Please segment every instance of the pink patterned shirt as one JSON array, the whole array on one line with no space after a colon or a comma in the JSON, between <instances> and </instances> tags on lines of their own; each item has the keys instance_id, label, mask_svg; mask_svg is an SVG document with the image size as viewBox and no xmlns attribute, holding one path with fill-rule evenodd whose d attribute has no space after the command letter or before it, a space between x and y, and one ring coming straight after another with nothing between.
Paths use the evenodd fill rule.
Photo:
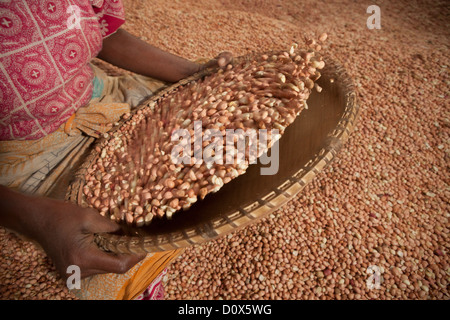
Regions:
<instances>
[{"instance_id":1,"label":"pink patterned shirt","mask_svg":"<svg viewBox=\"0 0 450 320\"><path fill-rule=\"evenodd\" d=\"M115 32L124 22L124 9L121 0L2 0L0 4L0 140L31 140L41 138L53 132L62 124L79 108L87 104L92 96L93 83L93 72L88 63L101 51L103 38Z\"/></svg>"}]
</instances>

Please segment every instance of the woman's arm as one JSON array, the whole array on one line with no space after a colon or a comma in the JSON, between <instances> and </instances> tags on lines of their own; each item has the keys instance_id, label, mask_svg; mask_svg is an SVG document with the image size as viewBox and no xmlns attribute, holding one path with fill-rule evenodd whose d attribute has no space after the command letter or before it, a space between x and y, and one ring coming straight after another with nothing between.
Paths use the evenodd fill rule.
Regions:
<instances>
[{"instance_id":1,"label":"woman's arm","mask_svg":"<svg viewBox=\"0 0 450 320\"><path fill-rule=\"evenodd\" d=\"M110 254L100 250L93 241L94 233L101 232L112 232L118 230L118 225L101 216L95 210L82 208L73 204L48 198L30 196L19 193L0 185L0 201L1 205L0 216L0 225L16 232L40 244L52 261L63 279L67 278L67 266L76 265L80 268L82 278L95 274L106 273L124 273L142 259L145 255Z\"/></svg>"},{"instance_id":2,"label":"woman's arm","mask_svg":"<svg viewBox=\"0 0 450 320\"><path fill-rule=\"evenodd\" d=\"M204 68L218 64L222 67L231 62L232 55L227 52L221 54L216 58L204 65L198 64L170 53L166 52L147 43L132 35L123 29L119 29L117 32L104 39L102 50L97 57L116 66L136 73L168 82L176 82L189 76L199 71Z\"/></svg>"}]
</instances>

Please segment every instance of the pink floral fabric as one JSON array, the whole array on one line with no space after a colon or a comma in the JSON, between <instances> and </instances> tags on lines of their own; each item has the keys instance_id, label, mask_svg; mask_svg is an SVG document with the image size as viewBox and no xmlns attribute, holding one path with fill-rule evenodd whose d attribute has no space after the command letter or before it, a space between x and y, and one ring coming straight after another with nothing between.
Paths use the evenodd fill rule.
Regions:
<instances>
[{"instance_id":1,"label":"pink floral fabric","mask_svg":"<svg viewBox=\"0 0 450 320\"><path fill-rule=\"evenodd\" d=\"M32 140L41 138L53 132L81 107L88 103L92 95L93 86L92 82L94 75L89 63L101 50L103 38L115 32L124 22L124 9L121 0L41 0L37 1L17 0L2 0L0 4L0 140Z\"/></svg>"},{"instance_id":2,"label":"pink floral fabric","mask_svg":"<svg viewBox=\"0 0 450 320\"><path fill-rule=\"evenodd\" d=\"M165 292L163 284L163 278L167 273L167 268L165 268L146 289L143 293L138 296L135 300L164 300L164 294Z\"/></svg>"}]
</instances>

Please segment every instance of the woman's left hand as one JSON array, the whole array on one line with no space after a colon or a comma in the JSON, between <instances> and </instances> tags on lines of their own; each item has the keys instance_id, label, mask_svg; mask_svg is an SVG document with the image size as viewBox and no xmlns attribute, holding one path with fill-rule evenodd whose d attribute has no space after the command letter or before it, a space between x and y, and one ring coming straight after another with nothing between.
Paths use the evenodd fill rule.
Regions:
<instances>
[{"instance_id":1,"label":"woman's left hand","mask_svg":"<svg viewBox=\"0 0 450 320\"><path fill-rule=\"evenodd\" d=\"M227 65L228 65L233 62L233 57L232 53L228 52L223 52L218 55L218 56L204 64L202 66L200 70L202 70L213 67L217 67L217 66L223 69L225 69Z\"/></svg>"}]
</instances>

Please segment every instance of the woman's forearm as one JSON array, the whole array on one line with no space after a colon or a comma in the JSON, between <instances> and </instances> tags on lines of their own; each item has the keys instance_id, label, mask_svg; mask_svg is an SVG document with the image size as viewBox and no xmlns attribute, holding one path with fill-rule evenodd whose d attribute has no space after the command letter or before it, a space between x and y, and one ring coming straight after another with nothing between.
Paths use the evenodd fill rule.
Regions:
<instances>
[{"instance_id":1,"label":"woman's forearm","mask_svg":"<svg viewBox=\"0 0 450 320\"><path fill-rule=\"evenodd\" d=\"M118 67L143 75L169 82L176 82L193 74L200 70L201 65L162 50L155 47L143 41L132 35L123 29L119 30L104 40L102 50L97 57Z\"/></svg>"},{"instance_id":2,"label":"woman's forearm","mask_svg":"<svg viewBox=\"0 0 450 320\"><path fill-rule=\"evenodd\" d=\"M36 228L39 228L38 221L35 221L37 217L33 216L32 212L37 209L34 202L35 202L33 197L29 197L20 193L14 191L4 186L0 185L0 201L1 205L0 220L0 225L36 241L33 231L33 223Z\"/></svg>"}]
</instances>

